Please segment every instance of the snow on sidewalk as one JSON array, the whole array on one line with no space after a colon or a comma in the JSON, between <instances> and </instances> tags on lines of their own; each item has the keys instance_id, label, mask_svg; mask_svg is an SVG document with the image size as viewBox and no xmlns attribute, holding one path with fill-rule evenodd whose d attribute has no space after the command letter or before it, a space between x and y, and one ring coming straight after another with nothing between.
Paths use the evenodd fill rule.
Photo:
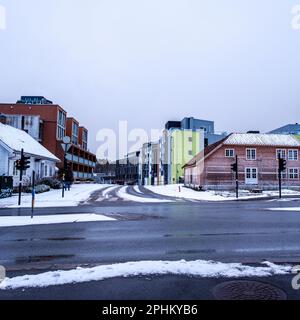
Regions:
<instances>
[{"instance_id":1,"label":"snow on sidewalk","mask_svg":"<svg viewBox=\"0 0 300 320\"><path fill-rule=\"evenodd\" d=\"M275 211L291 211L300 212L300 207L287 207L285 208L271 208L268 210Z\"/></svg>"},{"instance_id":2,"label":"snow on sidewalk","mask_svg":"<svg viewBox=\"0 0 300 320\"><path fill-rule=\"evenodd\" d=\"M6 216L0 217L0 227L15 227L19 226L38 225L52 224L73 223L87 222L108 221L115 221L115 219L107 217L102 215L94 214L71 214L67 215L55 215L35 216L32 218L29 216Z\"/></svg>"},{"instance_id":3,"label":"snow on sidewalk","mask_svg":"<svg viewBox=\"0 0 300 320\"><path fill-rule=\"evenodd\" d=\"M157 194L165 196L185 199L203 201L223 201L236 200L235 193L226 191L196 191L192 189L184 187L184 185L180 184L174 184L172 185L150 186L144 186L149 190ZM261 194L254 194L249 191L245 190L240 190L239 195L239 199L260 199L270 197L275 197L279 196L278 191L265 191ZM282 190L282 194L291 196L293 195L300 196L300 192L288 190Z\"/></svg>"},{"instance_id":4,"label":"snow on sidewalk","mask_svg":"<svg viewBox=\"0 0 300 320\"><path fill-rule=\"evenodd\" d=\"M132 195L128 193L127 192L128 187L126 186L124 187L122 187L117 193L118 197L119 197L125 200L130 201L142 203L164 203L171 202L170 200L166 200L154 198L147 198L145 197Z\"/></svg>"},{"instance_id":5,"label":"snow on sidewalk","mask_svg":"<svg viewBox=\"0 0 300 320\"><path fill-rule=\"evenodd\" d=\"M66 197L62 198L62 190L52 190L48 192L36 195L35 202L35 208L52 207L68 207L77 206L80 202L88 200L88 199L92 193L98 190L102 190L110 185L90 184L73 184L70 191L65 191L65 196ZM2 199L0 199L0 208L18 208L18 196L14 195L13 197ZM31 208L31 194L23 194L21 207L26 208Z\"/></svg>"},{"instance_id":6,"label":"snow on sidewalk","mask_svg":"<svg viewBox=\"0 0 300 320\"><path fill-rule=\"evenodd\" d=\"M24 288L45 287L59 285L97 281L119 277L141 276L154 275L164 275L168 274L204 277L210 278L223 277L231 278L244 277L266 277L274 275L282 275L291 273L292 267L290 266L276 265L269 262L264 262L262 266L255 267L243 265L238 263L225 263L199 260L195 261L188 261L182 260L180 261L147 261L131 262L108 265L103 265L91 268L79 268L67 271L59 271L43 273L35 275L27 275L11 278L6 278L0 285L0 290Z\"/></svg>"},{"instance_id":7,"label":"snow on sidewalk","mask_svg":"<svg viewBox=\"0 0 300 320\"><path fill-rule=\"evenodd\" d=\"M195 200L216 201L222 201L226 200L226 198L222 196L214 194L216 193L212 191L200 192L198 192L188 188L186 188L182 185L176 184L172 184L174 185L151 186L145 186L147 189L155 193L165 196L186 199ZM181 190L179 193L179 186Z\"/></svg>"}]
</instances>

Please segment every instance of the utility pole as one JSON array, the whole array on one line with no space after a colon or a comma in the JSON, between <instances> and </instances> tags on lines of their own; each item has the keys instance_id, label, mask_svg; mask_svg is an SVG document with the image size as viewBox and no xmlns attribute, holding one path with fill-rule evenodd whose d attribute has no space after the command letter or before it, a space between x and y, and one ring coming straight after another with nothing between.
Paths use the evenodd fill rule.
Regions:
<instances>
[{"instance_id":1,"label":"utility pole","mask_svg":"<svg viewBox=\"0 0 300 320\"><path fill-rule=\"evenodd\" d=\"M238 171L238 157L236 154L236 162L231 165L231 170L235 173L235 177L236 187L235 186L236 192L236 197L238 200L239 196L239 188Z\"/></svg>"},{"instance_id":2,"label":"utility pole","mask_svg":"<svg viewBox=\"0 0 300 320\"><path fill-rule=\"evenodd\" d=\"M68 148L71 142L71 138L67 136L66 135L63 139L62 147L64 151L63 169L62 180L62 198L64 198L65 192L65 179L67 168L67 158L66 160Z\"/></svg>"},{"instance_id":3,"label":"utility pole","mask_svg":"<svg viewBox=\"0 0 300 320\"><path fill-rule=\"evenodd\" d=\"M35 203L35 171L33 171L32 174L32 203L31 218L33 218L34 209Z\"/></svg>"},{"instance_id":4,"label":"utility pole","mask_svg":"<svg viewBox=\"0 0 300 320\"><path fill-rule=\"evenodd\" d=\"M22 149L21 152L21 160L17 165L17 169L21 170L20 171L19 189L18 206L22 205L21 204L21 198L22 188L23 172L23 163L24 153L24 149ZM19 168L18 166L19 164Z\"/></svg>"}]
</instances>

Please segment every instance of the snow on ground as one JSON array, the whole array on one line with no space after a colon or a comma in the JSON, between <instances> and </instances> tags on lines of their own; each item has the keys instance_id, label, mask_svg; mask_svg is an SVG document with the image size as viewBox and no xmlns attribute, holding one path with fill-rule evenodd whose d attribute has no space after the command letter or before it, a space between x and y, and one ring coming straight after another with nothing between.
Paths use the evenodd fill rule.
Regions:
<instances>
[{"instance_id":1,"label":"snow on ground","mask_svg":"<svg viewBox=\"0 0 300 320\"><path fill-rule=\"evenodd\" d=\"M104 197L108 197L110 192L111 192L118 188L118 186L112 186L104 190L102 194Z\"/></svg>"},{"instance_id":2,"label":"snow on ground","mask_svg":"<svg viewBox=\"0 0 300 320\"><path fill-rule=\"evenodd\" d=\"M128 193L127 192L128 187L126 186L124 187L122 187L117 193L119 197L125 200L130 201L138 202L143 203L163 203L170 202L172 201L166 200L153 198L149 198L137 196L132 195Z\"/></svg>"},{"instance_id":3,"label":"snow on ground","mask_svg":"<svg viewBox=\"0 0 300 320\"><path fill-rule=\"evenodd\" d=\"M192 189L187 188L180 184L172 184L174 185L151 186L144 186L149 190L155 193L165 196L174 197L192 200L213 201L236 200L235 193L226 191L196 191ZM254 194L249 191L245 190L239 190L239 199L255 199L280 196L279 195L278 191L265 191L261 194ZM284 195L291 195L300 196L300 192L288 190L283 190L282 193Z\"/></svg>"},{"instance_id":4,"label":"snow on ground","mask_svg":"<svg viewBox=\"0 0 300 320\"><path fill-rule=\"evenodd\" d=\"M76 184L72 186L70 191L65 191L65 196L66 197L62 198L62 190L52 190L48 192L36 195L35 202L35 208L48 207L64 207L77 206L81 202L87 200L94 191L100 190L109 186L110 185L88 184ZM2 199L0 199L0 208L18 208L18 196L14 195L13 197ZM21 207L30 208L32 199L31 194L23 194Z\"/></svg>"},{"instance_id":5,"label":"snow on ground","mask_svg":"<svg viewBox=\"0 0 300 320\"><path fill-rule=\"evenodd\" d=\"M293 211L300 212L300 207L288 207L286 208L271 208L268 210L275 211Z\"/></svg>"},{"instance_id":6,"label":"snow on ground","mask_svg":"<svg viewBox=\"0 0 300 320\"><path fill-rule=\"evenodd\" d=\"M138 186L135 186L133 187L136 192L140 194L143 194L140 190Z\"/></svg>"},{"instance_id":7,"label":"snow on ground","mask_svg":"<svg viewBox=\"0 0 300 320\"><path fill-rule=\"evenodd\" d=\"M69 215L56 215L34 216L32 220L30 216L6 216L0 217L0 227L12 227L19 226L38 225L51 224L74 223L86 222L109 221L114 221L116 220L102 215L92 214L71 214Z\"/></svg>"},{"instance_id":8,"label":"snow on ground","mask_svg":"<svg viewBox=\"0 0 300 320\"><path fill-rule=\"evenodd\" d=\"M282 275L291 273L292 267L290 266L276 265L269 262L264 262L262 266L255 267L234 263L229 264L225 263L199 260L195 261L188 261L183 260L179 261L147 261L131 262L108 265L103 265L91 268L79 268L67 271L59 271L43 273L35 275L27 275L11 278L6 278L0 285L0 290L16 289L21 288L46 287L50 286L103 280L118 277L122 277L156 275L164 275L168 274L204 277L210 278L225 277L229 278L246 277L266 277L274 275Z\"/></svg>"},{"instance_id":9,"label":"snow on ground","mask_svg":"<svg viewBox=\"0 0 300 320\"><path fill-rule=\"evenodd\" d=\"M223 196L217 195L213 191L199 192L198 192L188 188L183 187L183 185L175 184L172 185L152 186L145 186L147 189L153 192L164 196L180 198L187 199L196 200L217 201L222 201L226 199ZM180 192L179 190L180 187Z\"/></svg>"}]
</instances>

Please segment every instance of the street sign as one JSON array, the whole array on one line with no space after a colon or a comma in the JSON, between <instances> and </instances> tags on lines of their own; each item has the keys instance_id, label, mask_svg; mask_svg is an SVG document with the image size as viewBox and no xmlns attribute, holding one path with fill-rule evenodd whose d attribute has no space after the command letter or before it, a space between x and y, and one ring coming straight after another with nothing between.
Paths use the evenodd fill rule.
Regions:
<instances>
[{"instance_id":1,"label":"street sign","mask_svg":"<svg viewBox=\"0 0 300 320\"><path fill-rule=\"evenodd\" d=\"M62 143L61 145L64 151L66 151L66 152L70 149L71 145L69 144Z\"/></svg>"}]
</instances>

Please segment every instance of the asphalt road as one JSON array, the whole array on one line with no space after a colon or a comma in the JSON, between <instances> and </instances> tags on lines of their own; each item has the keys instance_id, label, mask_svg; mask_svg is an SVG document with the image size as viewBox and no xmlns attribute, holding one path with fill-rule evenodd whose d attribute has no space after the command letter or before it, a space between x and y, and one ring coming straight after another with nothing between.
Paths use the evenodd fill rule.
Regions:
<instances>
[{"instance_id":1,"label":"asphalt road","mask_svg":"<svg viewBox=\"0 0 300 320\"><path fill-rule=\"evenodd\" d=\"M8 276L41 272L45 270L70 269L79 266L90 266L120 262L147 260L195 260L200 259L227 262L259 263L265 260L280 263L289 263L300 264L300 212L270 211L271 207L300 207L300 199L288 199L282 202L270 200L230 202L192 202L177 200L171 203L162 203L148 204L125 201L118 197L117 188L103 196L103 190L94 194L89 201L76 208L63 208L37 209L36 214L84 213L91 212L115 217L117 221L110 222L67 224L1 228L0 235L0 264L7 268ZM147 288L147 279L114 279L103 282L99 287L119 282L134 286L137 280L141 298L161 297L165 295L158 283L166 283L170 277L158 277L152 282L148 297L141 288ZM96 285L96 283L78 285L70 295L62 287L40 290L41 298L53 297L62 298L91 298L91 291L87 289ZM194 290L187 297L181 287L177 289L169 283L166 288L173 288L171 298L187 298L194 296ZM29 210L1 209L0 215L25 215L30 214ZM123 291L116 290L114 295L106 295L98 292L94 298L122 299ZM16 292L12 291L8 294L0 291L0 298L24 298L22 291ZM190 286L192 281L185 277L174 277L180 282ZM149 197L150 193L141 194L130 187L129 193L142 197ZM37 292L31 289L25 291L33 298ZM123 298L136 298L136 294L132 294ZM291 298L297 297L295 291ZM199 293L199 298L203 297L203 293ZM166 197L154 196L163 199Z\"/></svg>"}]
</instances>

